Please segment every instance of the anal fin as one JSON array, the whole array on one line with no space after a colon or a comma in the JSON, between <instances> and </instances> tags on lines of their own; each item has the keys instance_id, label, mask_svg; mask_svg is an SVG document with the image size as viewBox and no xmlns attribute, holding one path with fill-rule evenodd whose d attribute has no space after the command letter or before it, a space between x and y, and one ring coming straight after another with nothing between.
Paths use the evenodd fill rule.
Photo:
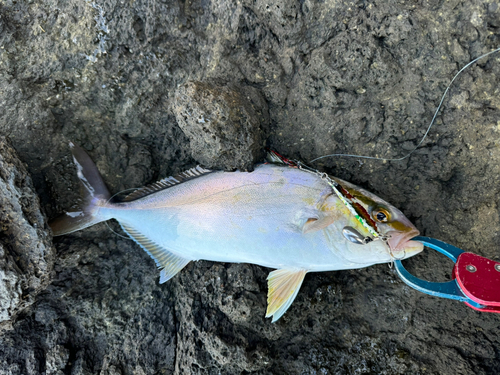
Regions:
<instances>
[{"instance_id":1,"label":"anal fin","mask_svg":"<svg viewBox=\"0 0 500 375\"><path fill-rule=\"evenodd\" d=\"M276 322L286 311L290 306L294 300L299 290L307 271L302 269L299 270L295 269L291 270L287 269L280 269L271 272L268 277L268 305L266 313L266 317L272 317L272 323Z\"/></svg>"},{"instance_id":2,"label":"anal fin","mask_svg":"<svg viewBox=\"0 0 500 375\"><path fill-rule=\"evenodd\" d=\"M127 225L120 223L125 232L146 251L155 262L158 268L161 270L160 275L160 284L169 280L184 268L191 260L179 256L171 252L156 244L138 231Z\"/></svg>"}]
</instances>

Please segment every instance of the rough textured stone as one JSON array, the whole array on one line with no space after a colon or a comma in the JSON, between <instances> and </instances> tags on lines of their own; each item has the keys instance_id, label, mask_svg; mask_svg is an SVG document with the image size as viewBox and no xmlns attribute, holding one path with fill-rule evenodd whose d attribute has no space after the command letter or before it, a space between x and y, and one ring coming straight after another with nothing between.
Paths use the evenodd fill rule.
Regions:
<instances>
[{"instance_id":1,"label":"rough textured stone","mask_svg":"<svg viewBox=\"0 0 500 375\"><path fill-rule=\"evenodd\" d=\"M181 1L55 0L3 1L0 6L0 133L9 136L21 160L25 162L46 213L51 217L75 203L79 191L67 144L70 139L86 148L97 163L112 193L150 183L194 166L189 144L172 111L176 89L189 82L225 82L258 89L268 106L270 122L267 144L285 156L306 161L328 153L344 153L391 157L401 157L420 141L447 84L459 68L481 54L500 46L500 6L490 0L404 2L392 0L363 1L257 0ZM244 373L337 374L500 373L500 329L498 315L475 312L461 303L430 297L407 288L386 264L357 270L307 275L296 301L282 319L273 325L265 317L267 269L255 266L201 262L190 265L168 283L160 285L154 263L137 245L112 233L104 224L55 240L58 251L53 281L0 337L0 373L15 374L144 374L157 373L227 374ZM423 233L499 261L500 132L500 55L493 55L466 70L455 83L436 123L422 147L402 162L371 161L336 157L317 162L313 166L364 187L400 208ZM431 250L404 263L411 272L431 280L448 280L452 264Z\"/></svg>"},{"instance_id":2,"label":"rough textured stone","mask_svg":"<svg viewBox=\"0 0 500 375\"><path fill-rule=\"evenodd\" d=\"M18 158L15 152L4 137L0 137L0 329L10 327L15 316L35 301L36 295L48 285L54 263L55 249L52 243L52 238L44 217L40 210L39 200L25 166Z\"/></svg>"},{"instance_id":3,"label":"rough textured stone","mask_svg":"<svg viewBox=\"0 0 500 375\"><path fill-rule=\"evenodd\" d=\"M267 106L259 91L252 87L245 87L233 84L225 85L215 83L189 82L176 89L173 107L178 124L190 141L191 152L194 159L207 167L230 170L238 169L243 170L252 170L254 165L264 158L263 152L264 146L262 132L269 127L269 119Z\"/></svg>"}]
</instances>

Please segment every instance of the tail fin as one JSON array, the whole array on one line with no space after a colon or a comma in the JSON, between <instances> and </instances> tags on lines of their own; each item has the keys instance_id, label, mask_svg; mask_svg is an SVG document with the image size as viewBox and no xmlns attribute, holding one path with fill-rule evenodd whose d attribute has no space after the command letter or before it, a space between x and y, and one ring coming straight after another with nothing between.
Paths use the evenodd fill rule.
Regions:
<instances>
[{"instance_id":1,"label":"tail fin","mask_svg":"<svg viewBox=\"0 0 500 375\"><path fill-rule=\"evenodd\" d=\"M81 148L70 142L70 146L74 161L77 168L77 174L83 186L82 193L82 202L80 207L67 212L52 220L49 224L55 237L83 229L97 223L108 219L107 217L99 216L99 207L103 207L110 198L110 194L96 166L87 153Z\"/></svg>"}]
</instances>

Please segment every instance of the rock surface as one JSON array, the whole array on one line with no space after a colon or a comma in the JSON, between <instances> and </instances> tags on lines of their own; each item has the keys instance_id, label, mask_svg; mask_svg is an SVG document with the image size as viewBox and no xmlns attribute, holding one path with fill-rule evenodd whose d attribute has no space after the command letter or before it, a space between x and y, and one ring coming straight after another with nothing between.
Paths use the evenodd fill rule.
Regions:
<instances>
[{"instance_id":1,"label":"rock surface","mask_svg":"<svg viewBox=\"0 0 500 375\"><path fill-rule=\"evenodd\" d=\"M183 1L53 0L5 1L0 4L0 134L8 135L21 160L26 163L46 215L53 216L75 203L79 192L67 144L71 140L87 148L113 193L146 184L196 165L186 137L177 122L173 105L177 88L190 82L220 81L257 90L268 105L270 122L267 144L283 155L307 161L328 153L343 153L400 158L418 144L450 79L464 64L500 45L500 8L496 2L475 0L464 2L334 1ZM500 316L473 311L462 303L429 297L406 287L386 264L359 270L308 274L292 308L274 325L265 316L267 270L256 266L200 262L190 265L167 284L158 285L158 273L152 260L135 244L112 233L104 224L55 240L57 254L52 281L0 336L0 373L11 374L272 374L337 374L500 373ZM343 158L320 159L314 166L364 187L400 208L423 233L499 261L500 139L500 55L492 55L466 70L455 83L436 123L423 144L411 157L397 163ZM405 262L411 272L431 280L448 280L453 265L430 250Z\"/></svg>"},{"instance_id":2,"label":"rock surface","mask_svg":"<svg viewBox=\"0 0 500 375\"><path fill-rule=\"evenodd\" d=\"M209 168L230 170L252 170L254 165L264 159L264 146L262 133L268 128L269 119L267 105L257 89L250 87L219 84L214 82L203 82L191 81L180 86L176 91L173 105L173 109L178 124L190 141L191 152L194 159Z\"/></svg>"},{"instance_id":3,"label":"rock surface","mask_svg":"<svg viewBox=\"0 0 500 375\"><path fill-rule=\"evenodd\" d=\"M52 237L47 227L45 218L41 212L39 200L25 166L18 158L15 152L4 137L0 137L0 282L0 331L11 327L12 321L22 310L33 303L38 293L46 288L50 281L51 273L54 265L55 249L52 243Z\"/></svg>"}]
</instances>

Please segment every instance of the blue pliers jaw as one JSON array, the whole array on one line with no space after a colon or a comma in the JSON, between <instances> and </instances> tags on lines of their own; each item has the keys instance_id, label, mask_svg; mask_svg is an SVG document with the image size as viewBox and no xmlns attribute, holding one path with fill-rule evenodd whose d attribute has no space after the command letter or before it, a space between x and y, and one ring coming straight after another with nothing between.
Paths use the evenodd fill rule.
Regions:
<instances>
[{"instance_id":1,"label":"blue pliers jaw","mask_svg":"<svg viewBox=\"0 0 500 375\"><path fill-rule=\"evenodd\" d=\"M419 241L426 247L431 248L445 255L452 260L455 264L453 271L453 280L446 282L431 282L417 278L406 270L400 260L395 260L394 262L397 273L404 282L413 288L421 292L434 296L462 301L474 309L481 311L494 312L500 313L500 263L480 256L472 253L468 253L454 246L438 240L427 237L419 236L412 239L414 241Z\"/></svg>"}]
</instances>

